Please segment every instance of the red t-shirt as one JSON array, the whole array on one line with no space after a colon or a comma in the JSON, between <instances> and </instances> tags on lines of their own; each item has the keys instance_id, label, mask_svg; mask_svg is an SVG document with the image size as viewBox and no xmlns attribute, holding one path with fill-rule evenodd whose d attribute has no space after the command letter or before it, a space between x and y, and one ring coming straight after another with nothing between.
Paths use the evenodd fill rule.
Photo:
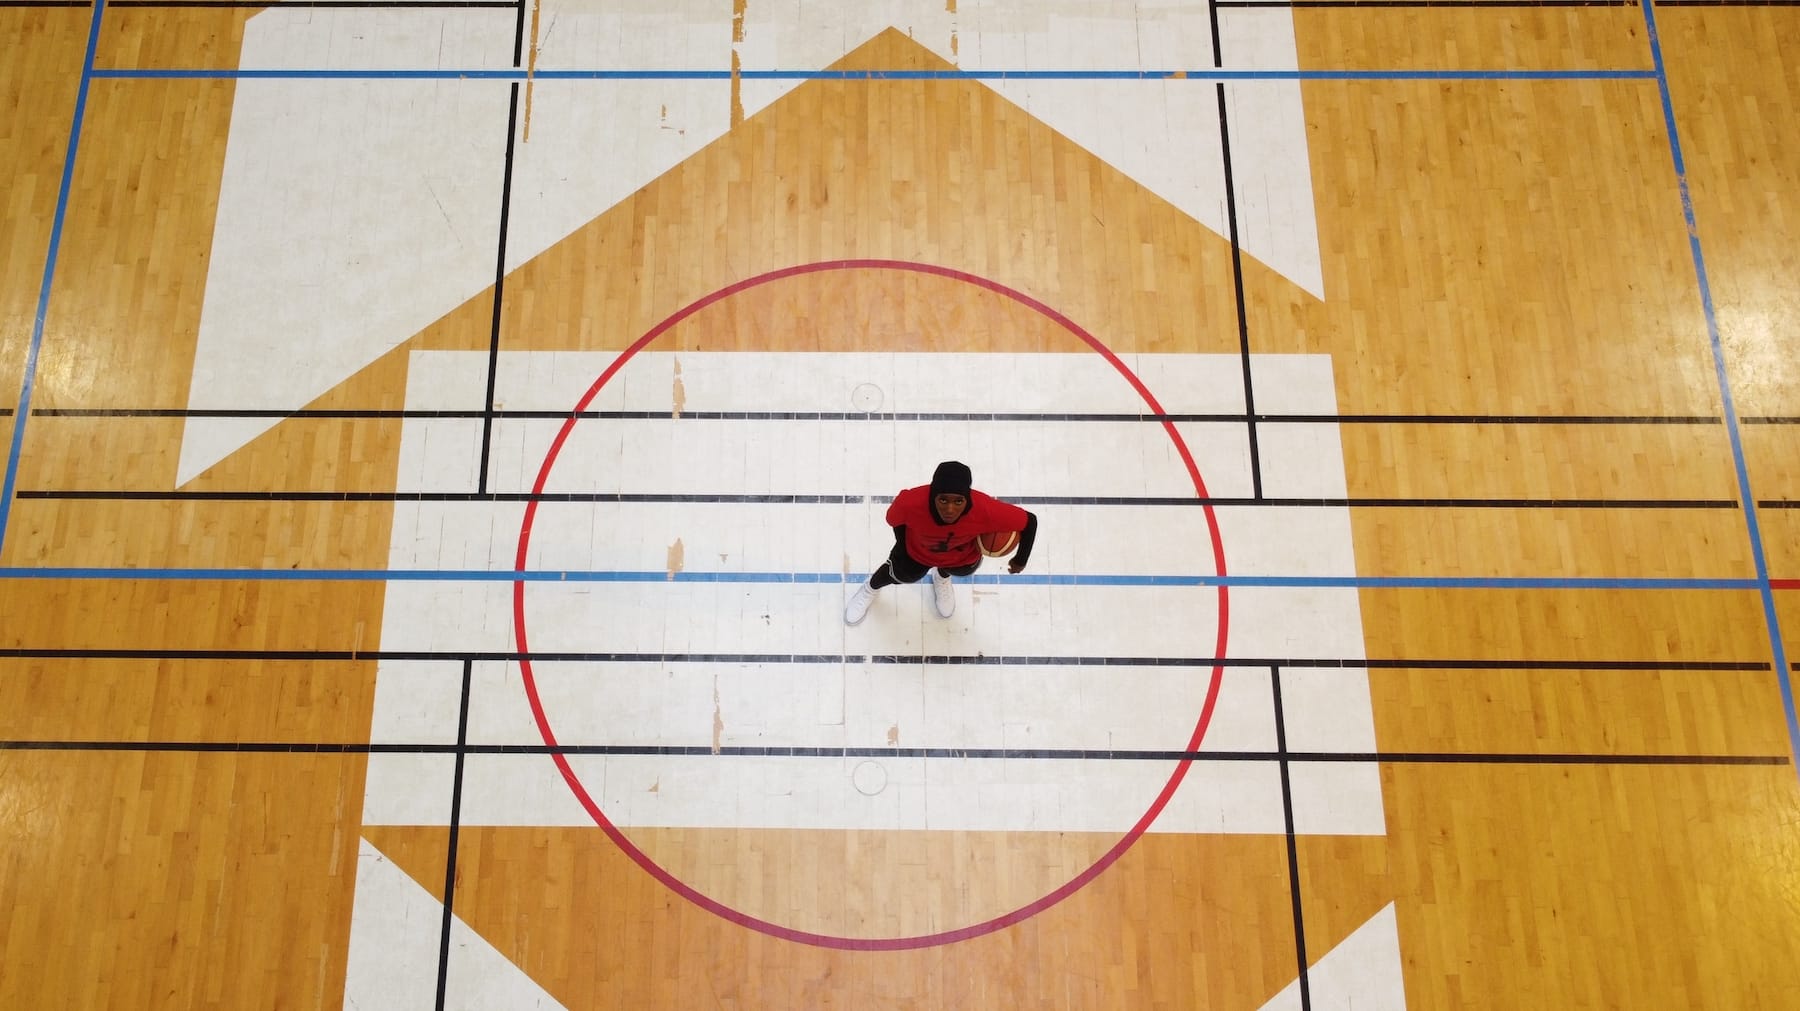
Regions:
<instances>
[{"instance_id":1,"label":"red t-shirt","mask_svg":"<svg viewBox=\"0 0 1800 1011\"><path fill-rule=\"evenodd\" d=\"M905 547L910 557L928 566L962 566L976 561L981 557L977 537L986 533L1023 532L1029 521L1029 514L1022 508L993 498L979 491L970 490L968 506L954 524L943 525L938 522L931 507L930 486L919 486L901 491L887 510L886 521L891 527L906 526Z\"/></svg>"}]
</instances>

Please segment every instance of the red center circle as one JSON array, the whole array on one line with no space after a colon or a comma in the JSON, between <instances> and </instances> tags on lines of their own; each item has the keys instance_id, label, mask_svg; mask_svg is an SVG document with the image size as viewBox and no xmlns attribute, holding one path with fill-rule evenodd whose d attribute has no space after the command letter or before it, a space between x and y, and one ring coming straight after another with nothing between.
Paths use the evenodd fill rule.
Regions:
<instances>
[{"instance_id":1,"label":"red center circle","mask_svg":"<svg viewBox=\"0 0 1800 1011\"><path fill-rule=\"evenodd\" d=\"M700 892L655 862L614 825L587 791L558 744L538 691L532 668L525 609L526 579L513 580L514 628L523 683L535 721L552 758L575 797L616 846L664 886L716 916L771 936L827 948L862 950L902 950L940 945L977 937L1028 919L1075 893L1111 866L1143 835L1172 798L1191 767L1192 756L1181 759L1142 817L1090 867L1064 884L1022 907L979 923L932 934L887 938L857 938L808 932L767 921L730 907ZM537 475L522 519L514 572L524 573L533 523L544 488L558 456L583 411L626 364L650 343L696 312L746 290L786 278L831 270L890 270L945 277L987 290L1030 308L1074 335L1108 362L1127 381L1154 415L1166 414L1150 390L1114 352L1067 317L1028 295L978 275L939 266L899 260L827 260L780 269L742 280L696 300L664 320L623 351L586 391L552 441ZM1215 709L1222 682L1228 627L1228 591L1223 582L1216 588L1219 612L1213 665L1205 701L1184 752L1190 756L1198 751ZM1201 498L1217 576L1227 575L1220 529L1203 480L1189 450L1172 420L1160 421Z\"/></svg>"}]
</instances>

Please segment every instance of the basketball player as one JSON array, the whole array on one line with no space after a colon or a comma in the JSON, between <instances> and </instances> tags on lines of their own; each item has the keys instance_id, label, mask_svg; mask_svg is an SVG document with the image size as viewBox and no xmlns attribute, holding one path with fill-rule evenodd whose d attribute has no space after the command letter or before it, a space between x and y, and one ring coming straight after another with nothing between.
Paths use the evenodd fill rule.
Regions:
<instances>
[{"instance_id":1,"label":"basketball player","mask_svg":"<svg viewBox=\"0 0 1800 1011\"><path fill-rule=\"evenodd\" d=\"M978 538L986 534L1018 533L1018 543L1007 570L1015 575L1025 569L1035 538L1037 519L1035 514L972 489L971 469L960 462L946 461L937 466L930 484L901 490L887 511L885 520L894 528L895 544L889 557L852 596L844 609L846 624L860 624L881 588L898 583L915 583L931 571L936 609L941 618L954 614L955 600L950 577L972 575L983 560Z\"/></svg>"}]
</instances>

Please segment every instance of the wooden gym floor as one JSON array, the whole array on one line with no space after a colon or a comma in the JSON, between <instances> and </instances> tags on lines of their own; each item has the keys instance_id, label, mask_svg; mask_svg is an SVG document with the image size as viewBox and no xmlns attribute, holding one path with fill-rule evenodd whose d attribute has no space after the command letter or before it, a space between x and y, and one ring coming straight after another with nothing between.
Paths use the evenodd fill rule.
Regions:
<instances>
[{"instance_id":1,"label":"wooden gym floor","mask_svg":"<svg viewBox=\"0 0 1800 1011\"><path fill-rule=\"evenodd\" d=\"M1800 1007L1800 785L1791 680L1800 623L1800 326L1791 243L1800 202L1800 14L1791 3L960 4L649 4L630 17L585 4L5 2L0 359L7 458L0 552L0 1007L1266 1007ZM977 455L976 484L1054 517L1027 580L971 581L949 625L897 588L860 629L840 628L842 597L878 555L881 499L953 456ZM664 370L592 409L556 472L577 494L545 504L537 552L514 566L520 517L559 421L618 353L655 334L631 368ZM1162 384L1164 414L1032 370L1100 360L1083 334ZM535 660L580 748L552 745L521 702L521 660ZM844 786L903 805L882 824L813 797ZM1185 490L1162 433L1183 435L1213 487ZM1222 556L1155 533L1182 521L1226 532ZM515 566L535 615L532 648L512 625ZM1207 698L1198 733L1139 738ZM780 710L842 711L789 732ZM922 820L905 820L906 790L931 785ZM585 813L564 782L596 784ZM492 121L484 135L427 126Z\"/></svg>"}]
</instances>

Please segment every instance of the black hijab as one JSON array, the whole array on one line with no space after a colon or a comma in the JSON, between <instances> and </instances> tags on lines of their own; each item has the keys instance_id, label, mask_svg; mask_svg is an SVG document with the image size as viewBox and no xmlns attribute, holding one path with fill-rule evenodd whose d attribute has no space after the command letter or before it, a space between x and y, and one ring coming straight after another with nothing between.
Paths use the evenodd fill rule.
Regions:
<instances>
[{"instance_id":1,"label":"black hijab","mask_svg":"<svg viewBox=\"0 0 1800 1011\"><path fill-rule=\"evenodd\" d=\"M928 499L933 517L941 526L945 522L937 510L936 497L941 494L957 494L967 499L971 499L972 473L969 467L957 461L944 461L937 466L931 481Z\"/></svg>"}]
</instances>

